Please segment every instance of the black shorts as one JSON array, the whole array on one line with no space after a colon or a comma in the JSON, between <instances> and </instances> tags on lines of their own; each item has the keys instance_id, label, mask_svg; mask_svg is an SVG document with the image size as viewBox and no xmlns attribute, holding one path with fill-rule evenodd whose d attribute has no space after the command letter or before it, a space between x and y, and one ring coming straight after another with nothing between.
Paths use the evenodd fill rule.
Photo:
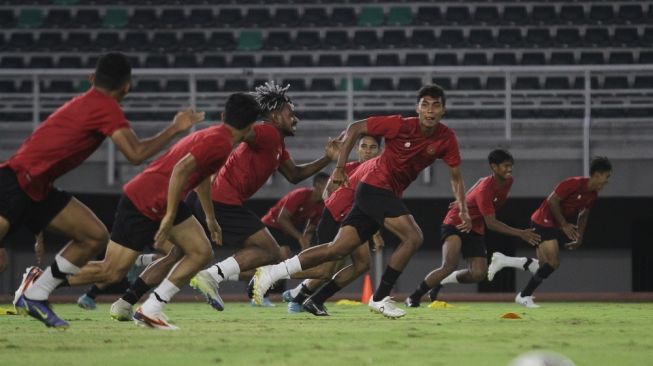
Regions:
<instances>
[{"instance_id":1,"label":"black shorts","mask_svg":"<svg viewBox=\"0 0 653 366\"><path fill-rule=\"evenodd\" d=\"M119 201L111 233L111 240L120 245L131 249L135 251L141 252L147 247L151 247L154 243L154 238L160 226L160 221L156 221L149 218L142 214L135 206L128 197L123 194ZM190 210L184 202L180 202L178 207L177 214L174 221L174 226L193 216Z\"/></svg>"},{"instance_id":2,"label":"black shorts","mask_svg":"<svg viewBox=\"0 0 653 366\"><path fill-rule=\"evenodd\" d=\"M485 237L474 232L464 233L458 230L455 226L449 225L441 225L441 240L444 245L446 238L453 235L458 235L461 239L461 251L463 258L478 257L487 257L487 252L484 238Z\"/></svg>"},{"instance_id":3,"label":"black shorts","mask_svg":"<svg viewBox=\"0 0 653 366\"><path fill-rule=\"evenodd\" d=\"M569 239L563 231L556 227L546 227L539 225L531 220L531 228L533 228L535 233L541 236L541 241L557 240L559 245L563 245L572 241L573 240Z\"/></svg>"},{"instance_id":4,"label":"black shorts","mask_svg":"<svg viewBox=\"0 0 653 366\"><path fill-rule=\"evenodd\" d=\"M248 238L257 232L265 228L265 226L257 215L245 207L240 205L228 205L213 201L214 210L216 218L222 230L222 240L224 244L233 245L241 245ZM187 196L186 201L192 212L205 229L207 231L205 215L196 192L192 191Z\"/></svg>"},{"instance_id":5,"label":"black shorts","mask_svg":"<svg viewBox=\"0 0 653 366\"><path fill-rule=\"evenodd\" d=\"M22 225L26 226L32 233L38 233L45 229L55 216L65 208L72 198L71 194L53 187L44 200L40 201L35 201L26 194L19 185L15 172L9 167L0 168L0 215L9 221L10 225L9 233L11 233Z\"/></svg>"},{"instance_id":6,"label":"black shorts","mask_svg":"<svg viewBox=\"0 0 653 366\"><path fill-rule=\"evenodd\" d=\"M293 253L298 253L302 250L301 246L297 240L284 232L283 230L267 226L266 226L268 230L272 235L276 241L278 245L283 246L288 246Z\"/></svg>"},{"instance_id":7,"label":"black shorts","mask_svg":"<svg viewBox=\"0 0 653 366\"><path fill-rule=\"evenodd\" d=\"M411 214L401 199L397 197L393 192L363 183L359 183L356 193L353 208L343 221L341 226L353 226L357 231L362 242L368 241L382 226L386 217L396 217Z\"/></svg>"},{"instance_id":8,"label":"black shorts","mask_svg":"<svg viewBox=\"0 0 653 366\"><path fill-rule=\"evenodd\" d=\"M313 245L328 243L332 241L335 237L339 230L341 224L334 219L333 216L329 210L325 208L319 221L316 230L316 232L313 238Z\"/></svg>"}]
</instances>

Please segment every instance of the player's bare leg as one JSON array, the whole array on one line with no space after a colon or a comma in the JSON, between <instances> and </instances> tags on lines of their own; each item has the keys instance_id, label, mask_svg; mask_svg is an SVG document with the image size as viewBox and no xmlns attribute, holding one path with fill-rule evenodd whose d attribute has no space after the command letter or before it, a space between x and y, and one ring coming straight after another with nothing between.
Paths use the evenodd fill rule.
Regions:
<instances>
[{"instance_id":1,"label":"player's bare leg","mask_svg":"<svg viewBox=\"0 0 653 366\"><path fill-rule=\"evenodd\" d=\"M460 236L456 235L450 235L445 240L442 246L442 262L441 266L428 274L418 287L405 301L406 305L410 307L418 307L422 296L428 292L433 288L439 286L444 279L455 271L458 266L461 253L462 244Z\"/></svg>"},{"instance_id":2,"label":"player's bare leg","mask_svg":"<svg viewBox=\"0 0 653 366\"><path fill-rule=\"evenodd\" d=\"M536 308L540 306L534 303L534 298L532 295L535 289L559 267L560 263L558 241L554 239L541 242L537 248L537 253L540 264L539 268L522 291L516 295L515 302L529 308Z\"/></svg>"}]
</instances>

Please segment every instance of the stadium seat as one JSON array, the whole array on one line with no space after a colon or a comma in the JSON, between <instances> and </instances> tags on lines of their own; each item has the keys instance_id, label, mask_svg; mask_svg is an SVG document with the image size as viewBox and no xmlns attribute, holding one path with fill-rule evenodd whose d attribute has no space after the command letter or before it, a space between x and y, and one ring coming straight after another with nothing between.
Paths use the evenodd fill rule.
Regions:
<instances>
[{"instance_id":1,"label":"stadium seat","mask_svg":"<svg viewBox=\"0 0 653 366\"><path fill-rule=\"evenodd\" d=\"M204 57L201 64L201 67L206 68L222 68L226 67L226 60L224 56L222 55L210 55Z\"/></svg>"},{"instance_id":2,"label":"stadium seat","mask_svg":"<svg viewBox=\"0 0 653 366\"><path fill-rule=\"evenodd\" d=\"M249 90L249 87L247 81L243 79L226 79L223 86L222 90L226 92L244 92Z\"/></svg>"},{"instance_id":3,"label":"stadium seat","mask_svg":"<svg viewBox=\"0 0 653 366\"><path fill-rule=\"evenodd\" d=\"M496 24L500 18L499 16L498 7L494 6L477 6L474 15L474 22L482 24Z\"/></svg>"},{"instance_id":4,"label":"stadium seat","mask_svg":"<svg viewBox=\"0 0 653 366\"><path fill-rule=\"evenodd\" d=\"M553 52L551 53L550 64L553 65L573 65L577 62L575 62L574 54L571 52Z\"/></svg>"},{"instance_id":5,"label":"stadium seat","mask_svg":"<svg viewBox=\"0 0 653 366\"><path fill-rule=\"evenodd\" d=\"M190 10L187 22L189 28L197 28L218 27L222 26L214 19L214 14L212 8L195 8Z\"/></svg>"},{"instance_id":6,"label":"stadium seat","mask_svg":"<svg viewBox=\"0 0 653 366\"><path fill-rule=\"evenodd\" d=\"M95 55L91 56L89 56L85 64L87 68L91 69L95 69L99 56ZM131 64L132 68L135 68L135 66Z\"/></svg>"},{"instance_id":7,"label":"stadium seat","mask_svg":"<svg viewBox=\"0 0 653 366\"><path fill-rule=\"evenodd\" d=\"M557 19L555 9L553 5L537 5L532 8L530 20L534 23L543 26L549 26L555 23Z\"/></svg>"},{"instance_id":8,"label":"stadium seat","mask_svg":"<svg viewBox=\"0 0 653 366\"><path fill-rule=\"evenodd\" d=\"M243 23L243 17L239 8L221 8L215 19L215 25L225 28L239 28Z\"/></svg>"},{"instance_id":9,"label":"stadium seat","mask_svg":"<svg viewBox=\"0 0 653 366\"><path fill-rule=\"evenodd\" d=\"M288 78L282 80L281 85L290 85L291 90L294 91L306 91L306 83L305 79L301 78Z\"/></svg>"},{"instance_id":10,"label":"stadium seat","mask_svg":"<svg viewBox=\"0 0 653 366\"><path fill-rule=\"evenodd\" d=\"M559 19L562 24L575 25L582 24L585 20L585 15L583 7L580 5L562 5L560 9Z\"/></svg>"},{"instance_id":11,"label":"stadium seat","mask_svg":"<svg viewBox=\"0 0 653 366\"><path fill-rule=\"evenodd\" d=\"M74 69L78 69L83 67L83 64L81 58L77 56L63 56L61 57L60 57L58 62L57 67L61 68Z\"/></svg>"},{"instance_id":12,"label":"stadium seat","mask_svg":"<svg viewBox=\"0 0 653 366\"><path fill-rule=\"evenodd\" d=\"M48 56L32 56L29 63L27 68L53 68L54 64L52 58Z\"/></svg>"},{"instance_id":13,"label":"stadium seat","mask_svg":"<svg viewBox=\"0 0 653 366\"><path fill-rule=\"evenodd\" d=\"M299 54L292 54L294 55L290 55L290 58L288 64L289 67L310 67L314 66L312 57L311 55Z\"/></svg>"},{"instance_id":14,"label":"stadium seat","mask_svg":"<svg viewBox=\"0 0 653 366\"><path fill-rule=\"evenodd\" d=\"M491 30L487 29L472 29L469 34L469 36L467 39L467 44L472 47L479 48L486 48L495 47L495 42Z\"/></svg>"},{"instance_id":15,"label":"stadium seat","mask_svg":"<svg viewBox=\"0 0 653 366\"><path fill-rule=\"evenodd\" d=\"M579 30L578 28L558 28L556 34L555 41L556 47L562 47L571 48L580 46L582 43L582 41Z\"/></svg>"},{"instance_id":16,"label":"stadium seat","mask_svg":"<svg viewBox=\"0 0 653 366\"><path fill-rule=\"evenodd\" d=\"M346 49L350 47L350 43L348 37L347 32L343 31L327 30L322 44L324 49Z\"/></svg>"},{"instance_id":17,"label":"stadium seat","mask_svg":"<svg viewBox=\"0 0 653 366\"><path fill-rule=\"evenodd\" d=\"M424 25L429 26L437 24L441 24L443 20L441 11L439 7L435 6L419 6L413 21L414 25Z\"/></svg>"},{"instance_id":18,"label":"stadium seat","mask_svg":"<svg viewBox=\"0 0 653 366\"><path fill-rule=\"evenodd\" d=\"M163 55L149 54L145 57L145 62L143 63L143 67L148 68L165 68L169 67L167 57Z\"/></svg>"},{"instance_id":19,"label":"stadium seat","mask_svg":"<svg viewBox=\"0 0 653 366\"><path fill-rule=\"evenodd\" d=\"M248 55L234 55L232 58L231 63L227 66L231 67L242 68L252 68L256 67L256 63L254 55Z\"/></svg>"},{"instance_id":20,"label":"stadium seat","mask_svg":"<svg viewBox=\"0 0 653 366\"><path fill-rule=\"evenodd\" d=\"M412 12L410 7L406 6L392 6L389 10L386 22L386 25L391 26L407 26L411 24L413 19L412 18Z\"/></svg>"},{"instance_id":21,"label":"stadium seat","mask_svg":"<svg viewBox=\"0 0 653 366\"><path fill-rule=\"evenodd\" d=\"M26 28L33 29L40 28L43 23L43 15L40 9L25 8L21 9L18 17L17 26L19 28Z\"/></svg>"},{"instance_id":22,"label":"stadium seat","mask_svg":"<svg viewBox=\"0 0 653 366\"><path fill-rule=\"evenodd\" d=\"M649 51L643 51L639 53L638 63L641 64L653 64L653 52Z\"/></svg>"},{"instance_id":23,"label":"stadium seat","mask_svg":"<svg viewBox=\"0 0 653 366\"><path fill-rule=\"evenodd\" d=\"M398 82L397 89L399 91L415 91L419 90L422 86L422 80L419 78L400 78Z\"/></svg>"},{"instance_id":24,"label":"stadium seat","mask_svg":"<svg viewBox=\"0 0 653 366\"><path fill-rule=\"evenodd\" d=\"M272 17L268 8L251 8L247 11L247 15L243 18L243 22L245 26L263 28L268 27L272 25Z\"/></svg>"},{"instance_id":25,"label":"stadium seat","mask_svg":"<svg viewBox=\"0 0 653 366\"><path fill-rule=\"evenodd\" d=\"M111 50L117 49L121 49L121 43L119 33L109 32L98 32L95 40L94 45L99 51L104 52Z\"/></svg>"},{"instance_id":26,"label":"stadium seat","mask_svg":"<svg viewBox=\"0 0 653 366\"><path fill-rule=\"evenodd\" d=\"M118 29L125 28L129 22L129 18L127 10L122 8L108 8L104 17L102 21L102 28Z\"/></svg>"},{"instance_id":27,"label":"stadium seat","mask_svg":"<svg viewBox=\"0 0 653 366\"><path fill-rule=\"evenodd\" d=\"M7 49L11 51L20 52L24 52L32 50L35 44L34 38L33 37L33 33L27 33L20 32L16 33L12 33L8 40L7 45Z\"/></svg>"},{"instance_id":28,"label":"stadium seat","mask_svg":"<svg viewBox=\"0 0 653 366\"><path fill-rule=\"evenodd\" d=\"M623 76L607 76L604 78L603 89L628 89L629 87L628 81L627 77Z\"/></svg>"},{"instance_id":29,"label":"stadium seat","mask_svg":"<svg viewBox=\"0 0 653 366\"><path fill-rule=\"evenodd\" d=\"M168 80L166 83L165 91L169 92L184 93L189 91L189 84L188 80L181 80L171 79L173 80Z\"/></svg>"},{"instance_id":30,"label":"stadium seat","mask_svg":"<svg viewBox=\"0 0 653 366\"><path fill-rule=\"evenodd\" d=\"M390 67L399 66L401 65L398 54L393 53L391 54L378 54L375 61L375 65L378 67Z\"/></svg>"},{"instance_id":31,"label":"stadium seat","mask_svg":"<svg viewBox=\"0 0 653 366\"><path fill-rule=\"evenodd\" d=\"M353 26L357 24L357 19L356 14L353 8L349 7L340 7L338 8L334 8L331 16L331 20L330 24L334 26L340 26L338 27L347 26Z\"/></svg>"},{"instance_id":32,"label":"stadium seat","mask_svg":"<svg viewBox=\"0 0 653 366\"><path fill-rule=\"evenodd\" d=\"M373 91L392 91L394 90L394 86L393 81L391 78L371 78L369 82L368 89L368 90Z\"/></svg>"},{"instance_id":33,"label":"stadium seat","mask_svg":"<svg viewBox=\"0 0 653 366\"><path fill-rule=\"evenodd\" d=\"M601 47L610 45L610 39L609 34L607 28L587 28L585 33L584 42L584 46L589 47Z\"/></svg>"},{"instance_id":34,"label":"stadium seat","mask_svg":"<svg viewBox=\"0 0 653 366\"><path fill-rule=\"evenodd\" d=\"M0 93L15 93L16 89L14 81L4 80L0 80Z\"/></svg>"},{"instance_id":35,"label":"stadium seat","mask_svg":"<svg viewBox=\"0 0 653 366\"><path fill-rule=\"evenodd\" d=\"M429 57L428 54L424 53L407 53L406 56L404 64L406 66L423 66L430 65Z\"/></svg>"},{"instance_id":36,"label":"stadium seat","mask_svg":"<svg viewBox=\"0 0 653 366\"><path fill-rule=\"evenodd\" d=\"M585 88L585 81L584 77L576 77L572 86L573 90L574 89L580 90ZM599 85L598 78L595 76L590 78L590 83L591 89L595 90L599 89Z\"/></svg>"},{"instance_id":37,"label":"stadium seat","mask_svg":"<svg viewBox=\"0 0 653 366\"><path fill-rule=\"evenodd\" d=\"M134 11L129 21L129 27L137 29L150 29L157 28L158 20L154 9L148 9L138 8L134 10Z\"/></svg>"},{"instance_id":38,"label":"stadium seat","mask_svg":"<svg viewBox=\"0 0 653 366\"><path fill-rule=\"evenodd\" d=\"M635 77L633 87L637 89L653 89L653 76L646 76L638 75L636 76Z\"/></svg>"},{"instance_id":39,"label":"stadium seat","mask_svg":"<svg viewBox=\"0 0 653 366\"><path fill-rule=\"evenodd\" d=\"M58 32L41 32L38 39L35 43L35 49L42 51L61 51L64 47L64 42L62 37L62 33Z\"/></svg>"},{"instance_id":40,"label":"stadium seat","mask_svg":"<svg viewBox=\"0 0 653 366\"><path fill-rule=\"evenodd\" d=\"M446 29L441 32L440 37L440 43L445 46L454 48L459 47L463 47L465 44L463 33L461 29Z\"/></svg>"},{"instance_id":41,"label":"stadium seat","mask_svg":"<svg viewBox=\"0 0 653 366\"><path fill-rule=\"evenodd\" d=\"M290 33L286 31L273 31L269 33L267 39L265 40L265 44L264 48L268 50L287 50L292 48L293 44Z\"/></svg>"},{"instance_id":42,"label":"stadium seat","mask_svg":"<svg viewBox=\"0 0 653 366\"><path fill-rule=\"evenodd\" d=\"M511 6L505 6L503 13L502 20L504 24L513 25L519 25L524 24L529 22L529 20L526 8L523 6Z\"/></svg>"},{"instance_id":43,"label":"stadium seat","mask_svg":"<svg viewBox=\"0 0 653 366\"><path fill-rule=\"evenodd\" d=\"M358 26L369 27L378 27L384 25L384 19L385 15L382 7L374 6L363 6L358 17Z\"/></svg>"},{"instance_id":44,"label":"stadium seat","mask_svg":"<svg viewBox=\"0 0 653 366\"><path fill-rule=\"evenodd\" d=\"M436 47L438 43L435 37L435 35L432 29L414 29L411 38L410 43L412 47L427 48L431 48Z\"/></svg>"},{"instance_id":45,"label":"stadium seat","mask_svg":"<svg viewBox=\"0 0 653 366\"><path fill-rule=\"evenodd\" d=\"M583 65L594 64L604 64L604 60L603 53L599 52L581 52L579 63L579 64Z\"/></svg>"},{"instance_id":46,"label":"stadium seat","mask_svg":"<svg viewBox=\"0 0 653 366\"><path fill-rule=\"evenodd\" d=\"M233 34L230 32L213 32L209 38L208 41L207 49L218 51L233 51L236 47L236 41Z\"/></svg>"},{"instance_id":47,"label":"stadium seat","mask_svg":"<svg viewBox=\"0 0 653 366\"><path fill-rule=\"evenodd\" d=\"M497 43L499 47L516 48L522 46L523 42L522 34L520 29L514 28L501 28L498 32L497 39Z\"/></svg>"},{"instance_id":48,"label":"stadium seat","mask_svg":"<svg viewBox=\"0 0 653 366\"><path fill-rule=\"evenodd\" d=\"M340 56L340 55L321 54L323 55L319 55L318 60L317 66L322 67L338 67L342 66L342 60Z\"/></svg>"},{"instance_id":49,"label":"stadium seat","mask_svg":"<svg viewBox=\"0 0 653 366\"><path fill-rule=\"evenodd\" d=\"M302 30L297 32L297 35L294 44L295 47L302 50L306 50L319 49L321 43L319 33L316 31L306 31Z\"/></svg>"},{"instance_id":50,"label":"stadium seat","mask_svg":"<svg viewBox=\"0 0 653 366\"><path fill-rule=\"evenodd\" d=\"M545 80L544 85L544 89L553 90L565 90L570 89L570 82L568 77L554 76L550 76L552 77L546 77Z\"/></svg>"},{"instance_id":51,"label":"stadium seat","mask_svg":"<svg viewBox=\"0 0 653 366\"><path fill-rule=\"evenodd\" d=\"M280 68L285 66L283 56L279 55L272 55L266 54L261 57L260 67Z\"/></svg>"},{"instance_id":52,"label":"stadium seat","mask_svg":"<svg viewBox=\"0 0 653 366\"><path fill-rule=\"evenodd\" d=\"M12 10L4 9L0 9L0 28L8 29L10 28L14 28L16 24L16 20L15 18Z\"/></svg>"},{"instance_id":53,"label":"stadium seat","mask_svg":"<svg viewBox=\"0 0 653 366\"><path fill-rule=\"evenodd\" d=\"M589 21L596 24L608 24L612 22L615 18L612 5L591 5L588 17Z\"/></svg>"},{"instance_id":54,"label":"stadium seat","mask_svg":"<svg viewBox=\"0 0 653 366\"><path fill-rule=\"evenodd\" d=\"M525 40L525 44L531 47L541 47L539 48L549 47L551 44L551 40L550 33L548 28L532 28L527 30Z\"/></svg>"},{"instance_id":55,"label":"stadium seat","mask_svg":"<svg viewBox=\"0 0 653 366\"><path fill-rule=\"evenodd\" d=\"M194 54L177 54L179 55L175 55L174 60L172 66L175 68L193 68L198 67L197 59L196 58Z\"/></svg>"},{"instance_id":56,"label":"stadium seat","mask_svg":"<svg viewBox=\"0 0 653 366\"><path fill-rule=\"evenodd\" d=\"M159 18L158 24L158 28L178 29L186 27L186 18L184 13L182 9L176 8L170 9L163 9Z\"/></svg>"},{"instance_id":57,"label":"stadium seat","mask_svg":"<svg viewBox=\"0 0 653 366\"><path fill-rule=\"evenodd\" d=\"M492 65L498 66L501 65L516 65L517 63L515 53L509 52L498 52L493 54L492 59Z\"/></svg>"},{"instance_id":58,"label":"stadium seat","mask_svg":"<svg viewBox=\"0 0 653 366\"><path fill-rule=\"evenodd\" d=\"M303 16L300 18L302 26L315 27L322 27L327 26L331 24L331 19L328 15L325 8L318 7L314 8L305 8Z\"/></svg>"},{"instance_id":59,"label":"stadium seat","mask_svg":"<svg viewBox=\"0 0 653 366\"><path fill-rule=\"evenodd\" d=\"M448 90L452 90L452 83L450 78L448 77L433 77L432 82L442 87L445 91Z\"/></svg>"},{"instance_id":60,"label":"stadium seat","mask_svg":"<svg viewBox=\"0 0 653 366\"><path fill-rule=\"evenodd\" d=\"M70 80L53 80L47 86L42 89L44 93L75 93L77 89L73 86L73 82Z\"/></svg>"},{"instance_id":61,"label":"stadium seat","mask_svg":"<svg viewBox=\"0 0 653 366\"><path fill-rule=\"evenodd\" d=\"M608 64L634 64L634 57L632 52L610 52L608 60Z\"/></svg>"},{"instance_id":62,"label":"stadium seat","mask_svg":"<svg viewBox=\"0 0 653 366\"><path fill-rule=\"evenodd\" d=\"M458 58L456 54L454 53L436 53L434 57L433 65L438 66L457 66L458 64Z\"/></svg>"},{"instance_id":63,"label":"stadium seat","mask_svg":"<svg viewBox=\"0 0 653 366\"><path fill-rule=\"evenodd\" d=\"M521 63L523 65L545 65L546 63L546 57L544 53L540 52L526 52L522 54Z\"/></svg>"},{"instance_id":64,"label":"stadium seat","mask_svg":"<svg viewBox=\"0 0 653 366\"><path fill-rule=\"evenodd\" d=\"M457 81L456 88L458 90L470 90L475 91L480 90L482 89L481 85L481 81L480 78L476 77L459 77Z\"/></svg>"},{"instance_id":65,"label":"stadium seat","mask_svg":"<svg viewBox=\"0 0 653 366\"><path fill-rule=\"evenodd\" d=\"M92 44L91 40L90 33L86 32L70 32L65 43L66 49L81 52L87 51L91 49Z\"/></svg>"},{"instance_id":66,"label":"stadium seat","mask_svg":"<svg viewBox=\"0 0 653 366\"><path fill-rule=\"evenodd\" d=\"M644 13L641 5L637 4L626 4L624 5L620 5L618 10L617 19L620 23L625 24L641 24L644 20ZM650 13L650 7L649 10Z\"/></svg>"},{"instance_id":67,"label":"stadium seat","mask_svg":"<svg viewBox=\"0 0 653 366\"><path fill-rule=\"evenodd\" d=\"M196 88L198 92L218 92L219 90L218 84L217 80L197 80L197 84Z\"/></svg>"},{"instance_id":68,"label":"stadium seat","mask_svg":"<svg viewBox=\"0 0 653 366\"><path fill-rule=\"evenodd\" d=\"M454 25L463 25L471 23L471 16L469 11L469 7L465 6L448 6L445 12L444 19L447 23Z\"/></svg>"},{"instance_id":69,"label":"stadium seat","mask_svg":"<svg viewBox=\"0 0 653 366\"><path fill-rule=\"evenodd\" d=\"M380 43L376 46L381 46L378 48L403 48L407 47L409 43L404 31L405 30L384 30Z\"/></svg>"},{"instance_id":70,"label":"stadium seat","mask_svg":"<svg viewBox=\"0 0 653 366\"><path fill-rule=\"evenodd\" d=\"M48 13L44 20L43 25L44 28L68 28L72 25L72 17L71 12L67 9L51 9Z\"/></svg>"},{"instance_id":71,"label":"stadium seat","mask_svg":"<svg viewBox=\"0 0 653 366\"><path fill-rule=\"evenodd\" d=\"M363 79L356 77L355 76L352 80L353 88L354 91L360 91L365 90L365 85ZM339 85L338 86L338 90L343 91L349 90L348 89L348 82L347 78L342 78Z\"/></svg>"},{"instance_id":72,"label":"stadium seat","mask_svg":"<svg viewBox=\"0 0 653 366\"><path fill-rule=\"evenodd\" d=\"M347 57L346 66L355 67L367 67L371 66L371 63L369 55L365 54L349 54Z\"/></svg>"},{"instance_id":73,"label":"stadium seat","mask_svg":"<svg viewBox=\"0 0 653 366\"><path fill-rule=\"evenodd\" d=\"M313 91L335 91L336 89L335 83L334 79L330 78L316 78L311 81L310 90Z\"/></svg>"},{"instance_id":74,"label":"stadium seat","mask_svg":"<svg viewBox=\"0 0 653 366\"><path fill-rule=\"evenodd\" d=\"M181 34L181 38L178 44L177 48L181 51L189 52L194 53L205 51L207 49L206 46L207 45L204 33L197 31L192 32L185 32Z\"/></svg>"},{"instance_id":75,"label":"stadium seat","mask_svg":"<svg viewBox=\"0 0 653 366\"><path fill-rule=\"evenodd\" d=\"M238 42L236 49L244 51L254 51L262 49L263 45L262 32L255 30L250 31L241 31L239 35Z\"/></svg>"},{"instance_id":76,"label":"stadium seat","mask_svg":"<svg viewBox=\"0 0 653 366\"><path fill-rule=\"evenodd\" d=\"M488 62L487 57L485 53L464 53L462 61L462 65L469 66L484 66L488 65Z\"/></svg>"},{"instance_id":77,"label":"stadium seat","mask_svg":"<svg viewBox=\"0 0 653 366\"><path fill-rule=\"evenodd\" d=\"M379 41L375 30L356 30L352 39L352 44L353 48L358 49L374 49L378 47Z\"/></svg>"},{"instance_id":78,"label":"stadium seat","mask_svg":"<svg viewBox=\"0 0 653 366\"><path fill-rule=\"evenodd\" d=\"M505 90L505 79L502 77L488 77L485 84L485 89L488 90L494 91Z\"/></svg>"},{"instance_id":79,"label":"stadium seat","mask_svg":"<svg viewBox=\"0 0 653 366\"><path fill-rule=\"evenodd\" d=\"M274 18L274 27L295 27L300 25L301 19L297 8L280 8L276 10Z\"/></svg>"},{"instance_id":80,"label":"stadium seat","mask_svg":"<svg viewBox=\"0 0 653 366\"><path fill-rule=\"evenodd\" d=\"M636 47L639 43L639 39L638 32L636 28L616 28L614 35L612 38L612 45L615 47Z\"/></svg>"},{"instance_id":81,"label":"stadium seat","mask_svg":"<svg viewBox=\"0 0 653 366\"><path fill-rule=\"evenodd\" d=\"M165 31L163 32L158 32L154 33L152 40L150 43L150 47L153 51L158 52L174 52L178 49L177 32L172 32Z\"/></svg>"}]
</instances>

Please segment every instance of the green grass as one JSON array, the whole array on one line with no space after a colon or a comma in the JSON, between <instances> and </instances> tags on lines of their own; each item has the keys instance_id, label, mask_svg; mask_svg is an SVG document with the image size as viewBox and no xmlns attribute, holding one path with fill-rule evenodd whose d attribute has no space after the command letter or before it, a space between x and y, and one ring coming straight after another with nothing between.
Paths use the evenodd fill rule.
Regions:
<instances>
[{"instance_id":1,"label":"green grass","mask_svg":"<svg viewBox=\"0 0 653 366\"><path fill-rule=\"evenodd\" d=\"M137 327L131 322L119 323L108 318L108 304L101 304L96 311L84 311L73 305L57 305L55 309L59 315L70 321L71 327L66 331L48 330L35 320L16 316L0 316L0 365L157 365L378 365L505 365L517 355L535 349L548 349L564 354L580 365L649 365L653 357L653 303L542 303L542 309L527 310L510 303L455 303L452 309L409 309L406 318L390 320L369 312L366 306L339 306L328 303L331 317L317 318L307 314L288 314L282 304L275 308L252 308L248 305L228 303L225 312L217 313L207 305L198 303L173 303L167 307L167 314L182 330L175 332L159 331ZM523 316L521 320L499 319L504 312L515 312Z\"/></svg>"}]
</instances>

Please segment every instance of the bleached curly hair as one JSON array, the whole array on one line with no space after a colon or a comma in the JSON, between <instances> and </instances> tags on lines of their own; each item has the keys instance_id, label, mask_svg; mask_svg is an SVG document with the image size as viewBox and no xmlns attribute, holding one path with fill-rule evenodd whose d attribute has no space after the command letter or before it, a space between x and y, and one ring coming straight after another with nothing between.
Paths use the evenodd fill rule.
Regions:
<instances>
[{"instance_id":1,"label":"bleached curly hair","mask_svg":"<svg viewBox=\"0 0 653 366\"><path fill-rule=\"evenodd\" d=\"M265 115L270 112L280 110L284 104L289 104L294 110L294 105L291 99L286 95L286 91L290 88L289 84L284 87L275 83L274 81L269 81L264 84L256 87L254 92L249 93L255 97L261 108L261 114Z\"/></svg>"}]
</instances>

